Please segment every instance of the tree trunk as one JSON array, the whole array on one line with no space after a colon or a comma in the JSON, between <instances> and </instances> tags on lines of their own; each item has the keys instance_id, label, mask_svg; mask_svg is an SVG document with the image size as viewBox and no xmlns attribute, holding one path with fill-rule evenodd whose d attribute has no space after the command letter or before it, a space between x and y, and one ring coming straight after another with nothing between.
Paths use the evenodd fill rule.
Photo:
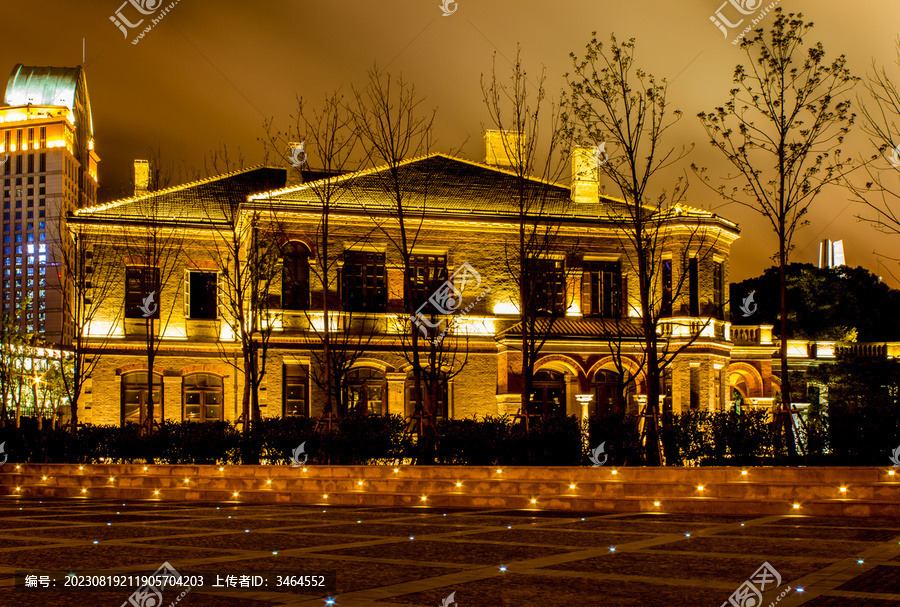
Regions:
<instances>
[{"instance_id":1,"label":"tree trunk","mask_svg":"<svg viewBox=\"0 0 900 607\"><path fill-rule=\"evenodd\" d=\"M780 423L776 426L783 435L786 442L789 456L793 458L797 454L793 429L791 398L787 351L788 344L787 291L787 282L786 271L787 253L783 236L780 240L779 256L780 310L781 340L780 349L782 408Z\"/></svg>"},{"instance_id":2,"label":"tree trunk","mask_svg":"<svg viewBox=\"0 0 900 607\"><path fill-rule=\"evenodd\" d=\"M152 434L153 430L154 416L155 412L154 407L153 391L154 381L155 351L154 324L152 316L148 320L147 326L148 354L148 394L147 417L147 433Z\"/></svg>"}]
</instances>

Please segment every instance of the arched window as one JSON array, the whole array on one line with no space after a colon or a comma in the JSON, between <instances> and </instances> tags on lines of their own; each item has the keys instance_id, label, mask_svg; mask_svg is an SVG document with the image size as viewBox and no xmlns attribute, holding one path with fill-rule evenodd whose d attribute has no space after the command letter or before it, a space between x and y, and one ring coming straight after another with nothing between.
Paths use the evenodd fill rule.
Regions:
<instances>
[{"instance_id":1,"label":"arched window","mask_svg":"<svg viewBox=\"0 0 900 607\"><path fill-rule=\"evenodd\" d=\"M362 414L368 414L381 415L386 413L386 404L384 399L385 391L385 376L380 370L369 368L354 368L347 372L344 378L343 397L343 402L347 412Z\"/></svg>"},{"instance_id":2,"label":"arched window","mask_svg":"<svg viewBox=\"0 0 900 607\"><path fill-rule=\"evenodd\" d=\"M122 375L121 398L121 424L134 423L143 425L147 422L151 393L148 383L148 371L137 371ZM160 422L163 418L163 383L161 374L154 373L152 387L153 417L156 422Z\"/></svg>"},{"instance_id":3,"label":"arched window","mask_svg":"<svg viewBox=\"0 0 900 607\"><path fill-rule=\"evenodd\" d=\"M282 249L283 264L282 281L282 308L286 310L308 310L310 305L310 252L305 244L295 241L290 241Z\"/></svg>"},{"instance_id":4,"label":"arched window","mask_svg":"<svg viewBox=\"0 0 900 607\"><path fill-rule=\"evenodd\" d=\"M554 416L564 416L566 412L566 385L563 373L548 370L541 370L534 375L530 397L528 414L547 417Z\"/></svg>"},{"instance_id":5,"label":"arched window","mask_svg":"<svg viewBox=\"0 0 900 607\"><path fill-rule=\"evenodd\" d=\"M185 421L218 421L223 419L223 377L207 373L193 373L183 377L183 397L184 406L183 417Z\"/></svg>"},{"instance_id":6,"label":"arched window","mask_svg":"<svg viewBox=\"0 0 900 607\"><path fill-rule=\"evenodd\" d=\"M437 401L435 413L437 420L449 419L449 397L448 382L446 378L446 374L442 372L440 383L437 387ZM406 385L407 391L407 409L409 415L415 412L418 399L416 394L414 374L410 372L407 377ZM421 389L423 396L423 409L426 409L429 401L428 390L429 392L429 386L424 376L420 380Z\"/></svg>"},{"instance_id":7,"label":"arched window","mask_svg":"<svg viewBox=\"0 0 900 607\"><path fill-rule=\"evenodd\" d=\"M634 385L630 384L623 400L621 381L621 375L611 370L599 370L594 376L592 383L592 390L594 397L590 417L604 417L626 413L628 400L634 391Z\"/></svg>"}]
</instances>

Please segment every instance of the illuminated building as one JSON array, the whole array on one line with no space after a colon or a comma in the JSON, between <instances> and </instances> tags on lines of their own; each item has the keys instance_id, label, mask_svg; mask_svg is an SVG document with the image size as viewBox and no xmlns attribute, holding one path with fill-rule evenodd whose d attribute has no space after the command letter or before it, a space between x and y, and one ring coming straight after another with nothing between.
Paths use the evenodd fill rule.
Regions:
<instances>
[{"instance_id":1,"label":"illuminated building","mask_svg":"<svg viewBox=\"0 0 900 607\"><path fill-rule=\"evenodd\" d=\"M83 68L29 67L19 64L13 70L8 82L0 111L0 177L3 187L2 258L2 285L0 300L4 314L12 314L24 299L31 298L33 302L22 317L22 331L41 333L50 344L67 344L71 338L72 326L69 303L72 296L71 284L60 266L60 246L70 246L67 238L59 239L59 233L65 234L65 216L70 211L95 204L97 199L97 165L100 158L95 154L90 102Z\"/></svg>"},{"instance_id":2,"label":"illuminated building","mask_svg":"<svg viewBox=\"0 0 900 607\"><path fill-rule=\"evenodd\" d=\"M402 259L391 243L398 225L380 183L387 169L377 168L330 178L353 192L336 201L331 220L334 230L329 247L336 279L327 290L331 308L327 323L321 310L323 292L314 251L321 206L310 184L323 175L304 174L306 183L288 185L289 175L284 168L252 168L155 192L140 187L146 165L137 162L135 196L78 211L72 219L85 234L121 234L120 247L140 241L156 228L182 236L170 283L154 290L161 343L150 384L145 349L147 293L140 289L140 278L157 272L139 255L95 249L96 264L106 258L122 264L116 288L91 329L101 360L92 377L92 392L79 407L92 406L80 419L97 424L142 421L151 388L158 415L168 419L238 419L243 391L240 345L226 321L231 313L223 290L230 288L215 244L228 224L220 209L239 203L241 218L259 227L244 244L250 252L258 232L278 247L278 271L265 298L273 331L259 400L262 416L320 415L325 397L314 379L321 332L371 331L373 339L345 376L345 407L368 413L410 415L415 406L406 341L398 327L405 315ZM517 413L520 401L518 287L506 268L503 242L515 233L515 177L487 134L489 165L438 153L407 160L399 167L412 213L422 222L422 232L412 252L416 276L448 276L468 264L481 278L479 289L462 295L465 314L443 338L468 355L466 366L438 394L438 417ZM621 212L623 202L599 196L596 181L584 175L585 154L575 154L572 185L543 184L550 211L545 219L559 223L560 246L578 245L577 255L546 255L546 271L538 283L560 285L559 294L546 302L556 317L536 366L532 412L586 417L617 411L637 411L646 400L646 380L638 362L642 353L637 282L626 259L614 214ZM661 228L672 233L657 288L673 282L686 285L669 302L661 327L663 343L688 344L665 377L664 405L673 410L721 410L728 405L730 351L727 285L730 245L739 236L736 225L709 212L679 204ZM637 377L625 403L615 397L618 375L612 349L621 349L625 366ZM688 234L703 233L711 254L699 260ZM432 291L410 287L424 301Z\"/></svg>"},{"instance_id":3,"label":"illuminated building","mask_svg":"<svg viewBox=\"0 0 900 607\"><path fill-rule=\"evenodd\" d=\"M832 268L846 265L842 240L833 241L825 239L820 242L819 249L818 268Z\"/></svg>"}]
</instances>

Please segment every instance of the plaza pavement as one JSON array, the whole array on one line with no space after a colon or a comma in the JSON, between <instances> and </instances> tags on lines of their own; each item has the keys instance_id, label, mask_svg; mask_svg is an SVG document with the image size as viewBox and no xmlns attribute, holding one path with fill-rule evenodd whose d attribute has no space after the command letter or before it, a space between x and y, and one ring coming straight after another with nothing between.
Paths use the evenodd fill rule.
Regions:
<instances>
[{"instance_id":1,"label":"plaza pavement","mask_svg":"<svg viewBox=\"0 0 900 607\"><path fill-rule=\"evenodd\" d=\"M178 602L179 591L165 590L162 606L206 607L326 606L330 597L338 607L467 607L720 606L767 561L781 576L781 585L765 595L765 606L783 595L777 605L900 607L900 519L826 518L799 516L752 517L669 514L610 514L509 510L454 511L429 508L353 508L259 504L48 499L5 497L0 501L0 607L119 607L128 603L134 587L113 591L33 590L14 587L14 572L39 570L78 571L92 570L153 571L166 562L180 572L302 573L335 571L335 593L243 589L227 593L193 589ZM758 607L755 603L737 601L738 607ZM148 601L135 607L161 607Z\"/></svg>"}]
</instances>

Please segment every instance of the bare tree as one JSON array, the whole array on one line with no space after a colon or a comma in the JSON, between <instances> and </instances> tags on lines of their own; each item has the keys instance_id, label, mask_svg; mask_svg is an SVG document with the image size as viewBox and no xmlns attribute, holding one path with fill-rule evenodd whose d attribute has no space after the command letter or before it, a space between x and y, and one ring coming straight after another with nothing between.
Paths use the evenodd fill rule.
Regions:
<instances>
[{"instance_id":1,"label":"bare tree","mask_svg":"<svg viewBox=\"0 0 900 607\"><path fill-rule=\"evenodd\" d=\"M622 314L630 316L636 311L643 345L635 374L646 373L647 401L643 414L643 437L647 462L652 465L664 463L659 436L659 407L663 376L679 355L692 345L722 309L722 302L701 311L707 319L669 320L675 316L701 316L699 301L692 301L690 290L691 275L710 259L717 244L717 231L706 226L713 216L684 205L687 182L682 176L669 181L669 172L685 159L691 148L667 146L666 132L681 118L681 112L672 110L667 99L668 83L645 72L635 64L636 45L633 39L621 43L612 35L608 49L594 37L587 45L583 60L571 54L575 72L568 76L572 92L567 104L574 117L573 137L579 144L592 146L596 151L593 165L599 190L602 177L617 192L614 198L597 191L605 211L602 218L616 227L616 234L623 257L623 270L637 281L638 298L634 305L626 301ZM621 346L612 349L620 374L627 369ZM630 321L618 320L616 330L620 333ZM677 331L678 341L670 339Z\"/></svg>"},{"instance_id":2,"label":"bare tree","mask_svg":"<svg viewBox=\"0 0 900 607\"><path fill-rule=\"evenodd\" d=\"M63 303L63 315L70 330L64 341L66 371L60 373L59 378L63 385L65 400L71 406L70 423L74 432L78 424L78 402L122 316L123 304L113 302L113 294L121 284L122 270L121 257L115 243L115 235L109 232L108 226L100 227L76 215L60 216L55 231L51 230L48 257L56 267L60 277L58 282L50 281L59 290Z\"/></svg>"},{"instance_id":3,"label":"bare tree","mask_svg":"<svg viewBox=\"0 0 900 607\"><path fill-rule=\"evenodd\" d=\"M423 110L424 98L417 96L414 86L400 77L394 79L390 73L383 73L374 67L368 74L368 85L361 90L354 88L351 109L354 126L366 155L365 165L382 169L373 173L384 200L384 208L371 209L371 216L380 230L400 256L403 268L403 287L405 319L400 322L400 330L411 334L410 360L412 367L417 414L421 414L423 406L421 346L419 332L411 321L415 313L414 302L410 287L413 280L413 251L420 238L430 192L434 185L432 176L427 174L419 175L414 183L408 183L402 169L403 163L413 157L422 156L430 151L432 143L432 131L435 112ZM428 402L428 422L434 418L435 403Z\"/></svg>"},{"instance_id":4,"label":"bare tree","mask_svg":"<svg viewBox=\"0 0 900 607\"><path fill-rule=\"evenodd\" d=\"M325 394L326 400L319 422L330 429L336 415L347 413L344 388L347 373L367 350L376 333L374 324L368 314L340 309L337 294L341 292L339 266L344 251L332 246L336 237L348 235L334 219L334 213L351 199L352 177L347 177L358 140L352 117L341 92L327 95L321 107L312 109L303 99L298 99L298 110L287 132L273 132L271 124L267 125L267 144L281 153L293 144L292 150L302 146L304 158L284 158L290 163L299 183L305 184L302 191L316 207L318 219L312 239L310 272L318 285L311 284L309 275L297 276L286 268L282 275L282 290L292 301L281 303L284 309L302 308L309 328L322 347L309 350L315 362L311 367L311 378ZM273 212L282 240L288 241L296 235L291 225ZM318 290L321 307L317 307L310 296ZM356 237L358 243L372 234L370 230ZM309 169L308 159L317 164L317 169ZM318 323L318 310L322 310L322 322Z\"/></svg>"},{"instance_id":5,"label":"bare tree","mask_svg":"<svg viewBox=\"0 0 900 607\"><path fill-rule=\"evenodd\" d=\"M270 341L273 333L274 323L270 290L278 273L279 250L274 237L277 233L265 219L268 210L248 206L241 191L227 190L206 205L207 222L213 229L215 242L210 250L220 270L221 288L217 288L219 299L224 308L223 321L241 347L241 363L234 363L221 340L217 342L223 360L244 376L241 421L244 434L249 433L252 424L260 419L259 390L266 375ZM226 147L222 146L207 159L207 173L213 176L242 169L243 159L239 154L236 161L232 161ZM249 453L245 456L245 463L255 463L246 458L255 458L257 454Z\"/></svg>"},{"instance_id":6,"label":"bare tree","mask_svg":"<svg viewBox=\"0 0 900 607\"><path fill-rule=\"evenodd\" d=\"M805 218L812 204L827 186L838 183L847 164L841 160L840 147L856 116L850 112L851 102L845 98L858 79L847 70L843 54L829 63L821 42L805 48L803 41L814 25L803 21L803 14L786 14L778 7L769 33L760 28L742 41L741 48L746 53L749 65L735 67L734 85L724 106L698 114L713 146L719 150L737 171L728 178L742 181L741 187L720 186L717 190L725 200L753 209L768 220L777 237L780 292L780 348L782 411L779 422L790 455L796 455L787 354L789 332L786 270L796 231L808 223Z\"/></svg>"},{"instance_id":7,"label":"bare tree","mask_svg":"<svg viewBox=\"0 0 900 607\"><path fill-rule=\"evenodd\" d=\"M859 218L868 222L878 231L889 234L900 235L900 187L897 183L897 177L900 172L900 88L884 67L879 68L873 64L873 70L864 84L868 97L868 101L861 101L862 129L867 136L873 155L859 166L866 172L865 185L860 185L851 176L847 176L846 183L857 201L864 207L864 215ZM900 41L897 41L896 64L900 68ZM889 271L895 280L900 280L900 275ZM896 263L900 259L887 257Z\"/></svg>"},{"instance_id":8,"label":"bare tree","mask_svg":"<svg viewBox=\"0 0 900 607\"><path fill-rule=\"evenodd\" d=\"M144 427L147 432L152 432L155 426L154 371L159 349L173 316L181 282L180 265L185 236L182 227L178 225L180 211L169 204L166 197L152 193L136 197L133 204L140 219L122 223L122 251L128 258L126 266L126 299L124 312L126 331L135 331L143 337L147 367L147 385L148 397ZM130 299L128 294L140 294L139 302L136 296ZM154 182L158 183L157 178L151 178L151 193Z\"/></svg>"},{"instance_id":9,"label":"bare tree","mask_svg":"<svg viewBox=\"0 0 900 607\"><path fill-rule=\"evenodd\" d=\"M560 207L557 183L568 168L568 150L565 145L566 115L552 102L548 101L543 70L535 85L529 82L518 52L508 80L498 78L495 55L490 79L481 78L482 96L493 126L500 131L500 144L515 177L514 215L516 223L515 241L505 241L505 263L507 272L518 288L518 302L513 302L519 313L522 388L520 413L528 430L530 413L529 406L536 364L557 320L566 314L573 295L566 290L573 267L577 243L567 242L561 237L558 213L567 210Z\"/></svg>"},{"instance_id":10,"label":"bare tree","mask_svg":"<svg viewBox=\"0 0 900 607\"><path fill-rule=\"evenodd\" d=\"M464 315L476 302L470 301L468 308L459 310L467 285L473 279L468 274L470 266L465 262L449 279L446 268L432 268L430 273L423 267L409 287L416 313L411 317L412 329L421 333L423 339L421 379L425 392L427 408L421 416L414 415L407 431L414 432L420 436L426 434L427 426L436 422L438 405L446 400L442 400L450 381L461 373L468 362L469 354L468 344L469 328ZM400 334L403 350L408 362L412 364L412 351L405 346L412 340L410 334L405 331ZM444 294L460 302L444 308ZM432 462L432 454L427 453L423 460ZM447 312L455 311L459 314L448 316ZM435 299L441 303L441 308L434 304Z\"/></svg>"}]
</instances>

